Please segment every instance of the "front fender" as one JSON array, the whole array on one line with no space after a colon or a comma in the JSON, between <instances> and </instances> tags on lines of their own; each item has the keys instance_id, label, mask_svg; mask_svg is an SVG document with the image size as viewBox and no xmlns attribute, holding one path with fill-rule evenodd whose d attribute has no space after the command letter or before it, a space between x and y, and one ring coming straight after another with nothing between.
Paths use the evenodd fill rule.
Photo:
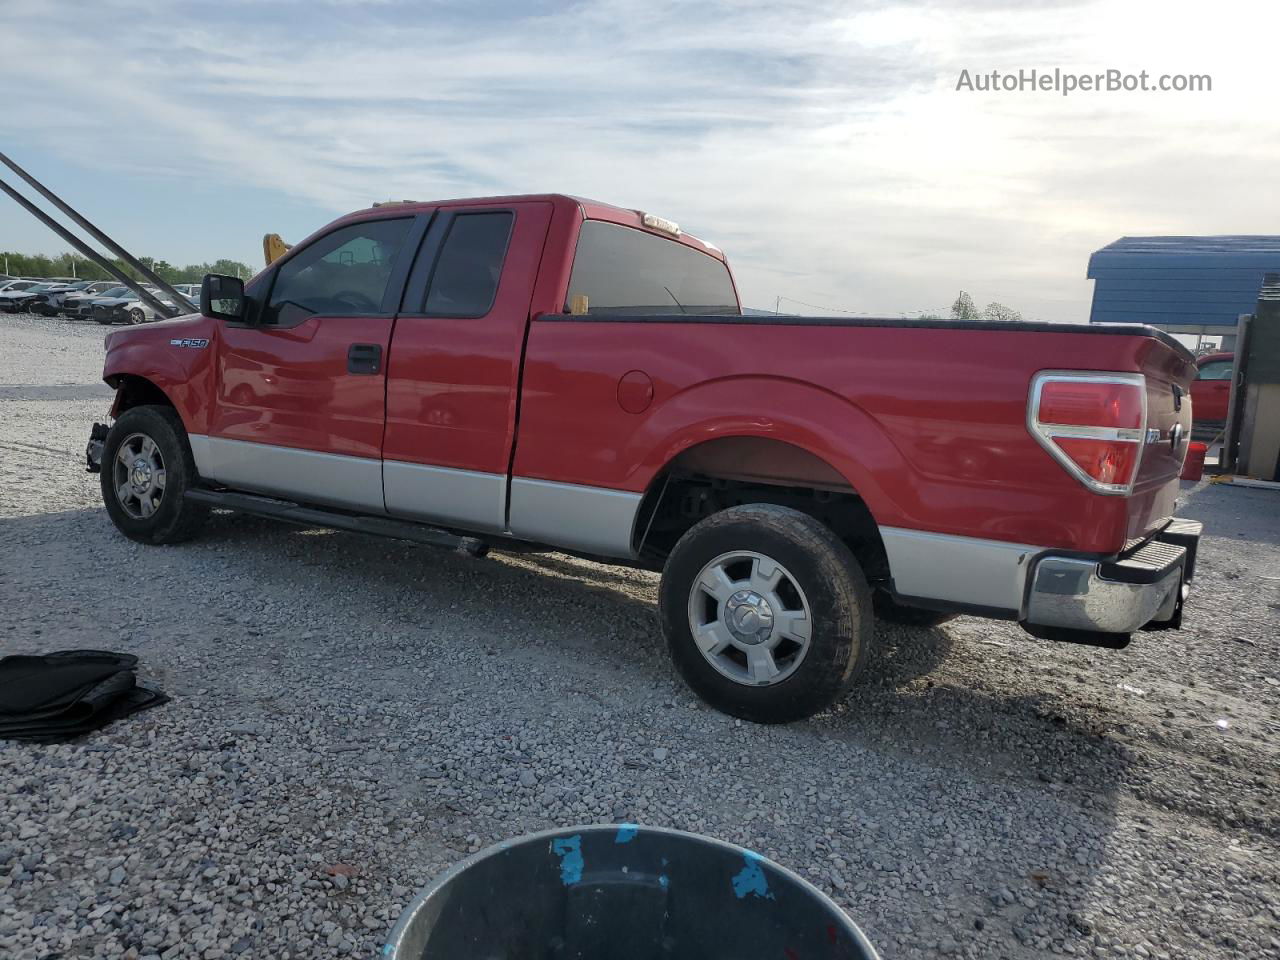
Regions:
<instances>
[{"instance_id":1,"label":"front fender","mask_svg":"<svg viewBox=\"0 0 1280 960\"><path fill-rule=\"evenodd\" d=\"M117 389L126 377L137 377L148 381L165 394L177 411L189 434L207 433L213 399L216 324L208 318L196 316L181 318L113 332L106 336L103 380Z\"/></svg>"}]
</instances>

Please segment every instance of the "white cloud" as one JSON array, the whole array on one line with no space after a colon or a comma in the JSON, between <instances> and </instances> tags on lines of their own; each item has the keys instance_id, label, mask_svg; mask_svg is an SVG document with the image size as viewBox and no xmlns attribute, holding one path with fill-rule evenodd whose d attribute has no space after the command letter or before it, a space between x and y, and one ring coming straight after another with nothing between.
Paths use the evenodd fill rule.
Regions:
<instances>
[{"instance_id":1,"label":"white cloud","mask_svg":"<svg viewBox=\"0 0 1280 960\"><path fill-rule=\"evenodd\" d=\"M77 4L16 2L0 11L0 30L9 37L0 82L29 94L5 117L16 140L58 150L67 124L105 136L127 124L133 153L107 152L96 161L279 191L317 206L317 220L378 198L562 190L669 214L728 250L747 302L763 306L779 295L878 313L945 308L959 286L1052 319L1082 319L1092 290L1083 277L1088 252L1124 233L1275 232L1278 209L1268 178L1277 140L1267 117L1269 42L1278 18L1272 7L1228 0L1213 5L1136 2L929 4L684 4L617 0L546 9L369 4L174 7L168 13L128 0L116 0L81 31L59 31L56 45L22 42L74 17ZM1022 68L1211 73L1215 90L1208 94L980 94L954 91L958 73Z\"/></svg>"}]
</instances>

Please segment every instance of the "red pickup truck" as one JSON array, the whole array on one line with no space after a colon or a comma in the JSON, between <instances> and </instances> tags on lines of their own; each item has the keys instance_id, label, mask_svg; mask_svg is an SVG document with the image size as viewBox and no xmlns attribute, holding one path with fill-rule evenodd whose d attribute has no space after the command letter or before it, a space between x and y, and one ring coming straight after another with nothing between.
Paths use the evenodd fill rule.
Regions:
<instances>
[{"instance_id":1,"label":"red pickup truck","mask_svg":"<svg viewBox=\"0 0 1280 960\"><path fill-rule=\"evenodd\" d=\"M961 612L1016 621L1038 637L1119 647L1137 630L1179 626L1200 527L1172 516L1191 418L1192 355L1151 327L743 315L724 254L660 217L566 196L540 195L375 206L330 223L250 281L206 276L199 314L107 335L104 380L117 390L110 429L97 424L90 448L110 517L126 536L150 544L190 538L211 508L229 508L304 523L483 550L548 548L661 571L660 616L671 654L692 689L719 709L763 723L802 718L829 705L861 671L873 642L874 619L933 625Z\"/></svg>"}]
</instances>

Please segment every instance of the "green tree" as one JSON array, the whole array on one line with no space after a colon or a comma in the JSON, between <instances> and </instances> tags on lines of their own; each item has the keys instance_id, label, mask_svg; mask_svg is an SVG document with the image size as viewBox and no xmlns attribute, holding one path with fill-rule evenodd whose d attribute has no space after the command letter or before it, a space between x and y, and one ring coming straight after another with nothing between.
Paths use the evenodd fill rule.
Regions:
<instances>
[{"instance_id":1,"label":"green tree","mask_svg":"<svg viewBox=\"0 0 1280 960\"><path fill-rule=\"evenodd\" d=\"M987 305L982 314L982 319L995 322L1020 322L1023 318L1020 312L1014 309L997 302L992 302Z\"/></svg>"},{"instance_id":2,"label":"green tree","mask_svg":"<svg viewBox=\"0 0 1280 960\"><path fill-rule=\"evenodd\" d=\"M962 290L952 305L951 310L951 318L958 320L976 320L979 315L972 298L968 293Z\"/></svg>"},{"instance_id":3,"label":"green tree","mask_svg":"<svg viewBox=\"0 0 1280 960\"><path fill-rule=\"evenodd\" d=\"M0 271L12 276L49 277L75 277L82 280L96 280L115 279L106 270L93 261L78 254L64 253L54 257L37 254L24 254L12 251L0 251ZM247 279L253 275L254 269L243 263L228 259L219 259L213 263L191 264L180 268L162 259L139 257L140 262L148 265L166 283L199 283L206 273L222 273ZM112 258L109 262L125 275L135 280L142 279L139 273L118 259Z\"/></svg>"}]
</instances>

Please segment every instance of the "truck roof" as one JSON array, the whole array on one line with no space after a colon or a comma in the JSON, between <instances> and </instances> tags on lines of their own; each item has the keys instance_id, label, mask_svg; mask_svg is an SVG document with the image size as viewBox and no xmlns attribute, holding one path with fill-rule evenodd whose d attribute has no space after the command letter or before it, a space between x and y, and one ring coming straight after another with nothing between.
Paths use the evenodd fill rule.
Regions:
<instances>
[{"instance_id":1,"label":"truck roof","mask_svg":"<svg viewBox=\"0 0 1280 960\"><path fill-rule=\"evenodd\" d=\"M340 218L339 222L356 221L384 214L391 207L414 213L440 208L483 205L489 206L532 201L546 201L561 209L574 208L579 210L584 219L604 220L645 230L685 244L724 261L724 253L719 247L682 231L676 236L666 232L649 228L643 222L644 214L653 212L621 207L591 199L558 193L531 194L460 198L426 201L383 201Z\"/></svg>"}]
</instances>

